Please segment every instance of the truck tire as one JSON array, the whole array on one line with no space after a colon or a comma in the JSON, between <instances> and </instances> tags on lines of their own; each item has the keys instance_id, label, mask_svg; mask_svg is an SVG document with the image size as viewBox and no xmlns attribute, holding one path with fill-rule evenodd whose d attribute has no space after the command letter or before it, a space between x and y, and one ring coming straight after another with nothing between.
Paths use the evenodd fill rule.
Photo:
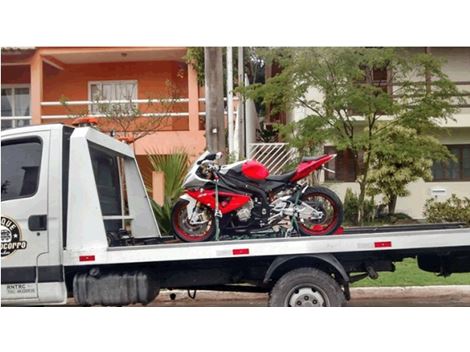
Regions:
<instances>
[{"instance_id":1,"label":"truck tire","mask_svg":"<svg viewBox=\"0 0 470 352\"><path fill-rule=\"evenodd\" d=\"M270 293L269 306L274 307L339 307L345 305L345 296L338 283L328 274L320 270L309 267L304 267L290 271L282 276L275 284Z\"/></svg>"}]
</instances>

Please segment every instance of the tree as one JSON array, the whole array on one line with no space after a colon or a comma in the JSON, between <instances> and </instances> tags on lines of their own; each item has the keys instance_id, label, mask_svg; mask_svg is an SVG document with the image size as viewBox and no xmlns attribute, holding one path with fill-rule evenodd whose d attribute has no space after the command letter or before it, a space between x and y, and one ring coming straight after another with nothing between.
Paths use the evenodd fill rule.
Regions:
<instances>
[{"instance_id":1,"label":"tree","mask_svg":"<svg viewBox=\"0 0 470 352\"><path fill-rule=\"evenodd\" d=\"M410 195L406 187L410 183L415 181L421 178L425 181L431 181L433 160L445 160L453 157L446 147L440 143L437 138L427 135L419 135L415 129L396 125L391 127L387 134L382 139L373 152L367 193L372 196L383 194L383 200L388 206L389 214L394 214L398 197L404 197Z\"/></svg>"},{"instance_id":2,"label":"tree","mask_svg":"<svg viewBox=\"0 0 470 352\"><path fill-rule=\"evenodd\" d=\"M243 50L247 53L244 56L244 69L249 78L250 82L254 83L259 82L264 80L264 60L262 60L258 52L259 50L262 54L265 49L253 47L244 47ZM192 65L196 72L198 84L204 87L205 82L204 59L205 61L204 47L189 47L184 58L187 64ZM238 79L238 55L234 54L233 57L233 74L234 82L237 86L241 86L241 85ZM225 60L226 50L223 50L224 82L227 79L226 75L227 71L225 65L226 59ZM235 50L238 51L239 47Z\"/></svg>"},{"instance_id":3,"label":"tree","mask_svg":"<svg viewBox=\"0 0 470 352\"><path fill-rule=\"evenodd\" d=\"M122 95L119 101L107 100L103 92L98 92L93 98L93 111L83 110L76 110L69 103L66 97L61 98L62 105L67 109L69 117L76 118L88 116L91 114L99 119L100 129L104 132L113 132L117 136L125 139L131 143L150 134L163 129L168 123L172 117L179 93L177 87L168 79L165 83L165 92L157 97L149 98L142 108L138 104L134 102L131 96Z\"/></svg>"},{"instance_id":4,"label":"tree","mask_svg":"<svg viewBox=\"0 0 470 352\"><path fill-rule=\"evenodd\" d=\"M282 67L282 71L262 84L256 84L246 88L244 94L255 99L259 98L266 104L271 106L273 113L300 108L304 110L307 116L304 120L290 124L289 128L296 132L301 141L296 141L306 147L310 144L318 145L325 141L333 142L338 150L350 149L352 155L356 180L359 184L359 223L362 222L366 192L369 183L374 151L393 126L399 125L415 129L420 134L438 128L438 123L451 119L456 110L454 103L459 100L457 88L441 70L441 62L428 54L411 54L406 51L393 48L284 48L266 50L264 55L265 60L274 60Z\"/></svg>"}]
</instances>

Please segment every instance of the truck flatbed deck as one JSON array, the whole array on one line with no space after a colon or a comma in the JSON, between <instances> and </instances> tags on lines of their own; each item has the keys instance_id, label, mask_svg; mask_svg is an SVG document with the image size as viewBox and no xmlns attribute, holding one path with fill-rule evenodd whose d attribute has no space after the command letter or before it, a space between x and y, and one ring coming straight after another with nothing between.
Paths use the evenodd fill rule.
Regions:
<instances>
[{"instance_id":1,"label":"truck flatbed deck","mask_svg":"<svg viewBox=\"0 0 470 352\"><path fill-rule=\"evenodd\" d=\"M271 256L331 253L346 253L392 251L404 250L421 252L427 249L470 247L470 228L456 228L454 229L441 229L389 232L381 233L349 234L319 237L300 237L236 240L196 243L166 243L150 245L141 245L125 247L113 247L100 251L87 250L83 251L64 251L64 265L76 265L134 263L215 259L221 258Z\"/></svg>"}]
</instances>

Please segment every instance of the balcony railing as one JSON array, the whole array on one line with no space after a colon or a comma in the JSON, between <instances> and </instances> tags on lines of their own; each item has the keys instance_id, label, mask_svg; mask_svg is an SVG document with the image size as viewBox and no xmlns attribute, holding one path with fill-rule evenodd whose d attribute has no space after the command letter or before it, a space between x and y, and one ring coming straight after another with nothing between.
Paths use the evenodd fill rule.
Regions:
<instances>
[{"instance_id":1,"label":"balcony railing","mask_svg":"<svg viewBox=\"0 0 470 352\"><path fill-rule=\"evenodd\" d=\"M2 130L11 128L20 127L31 125L32 116L2 116L1 119L1 128Z\"/></svg>"},{"instance_id":2,"label":"balcony railing","mask_svg":"<svg viewBox=\"0 0 470 352\"><path fill-rule=\"evenodd\" d=\"M297 151L289 146L287 143L249 143L248 158L258 161L268 168L268 169L272 175L279 174L285 172L285 168L289 165L296 156Z\"/></svg>"},{"instance_id":3,"label":"balcony railing","mask_svg":"<svg viewBox=\"0 0 470 352\"><path fill-rule=\"evenodd\" d=\"M457 86L458 94L452 98L452 105L457 108L470 108L470 81L454 81L453 83ZM389 89L389 91L394 99L399 99L403 96L399 92L402 85L398 82L394 82ZM428 84L425 82L416 82L416 84L424 85ZM463 98L463 102L458 102L457 97ZM432 89L432 81L430 84L430 89Z\"/></svg>"},{"instance_id":4,"label":"balcony railing","mask_svg":"<svg viewBox=\"0 0 470 352\"><path fill-rule=\"evenodd\" d=\"M41 102L41 107L69 107L86 106L89 114L98 117L102 117L106 115L93 113L91 107L103 104L107 105L116 104L134 104L138 105L147 104L164 104L173 103L177 108L174 110L180 110L184 107L180 104L189 104L189 98L178 98L176 99L143 99L121 100L112 100L90 101L86 100L78 101L65 101L67 102L55 101ZM189 117L189 111L177 111L175 112L161 113L157 112L153 113L142 113L141 117ZM42 119L59 119L74 118L74 114L42 114ZM199 98L197 102L205 104L206 98ZM205 111L199 111L198 115L203 117L206 115ZM238 101L238 97L234 97L233 100ZM201 110L202 106L199 106L199 110ZM224 98L224 102L228 99ZM228 112L224 111L225 115Z\"/></svg>"}]
</instances>

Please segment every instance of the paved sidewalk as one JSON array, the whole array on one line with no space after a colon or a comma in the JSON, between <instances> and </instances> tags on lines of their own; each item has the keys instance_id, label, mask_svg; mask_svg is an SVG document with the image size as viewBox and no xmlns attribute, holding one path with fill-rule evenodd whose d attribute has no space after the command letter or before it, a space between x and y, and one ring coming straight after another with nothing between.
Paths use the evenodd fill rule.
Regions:
<instances>
[{"instance_id":1,"label":"paved sidewalk","mask_svg":"<svg viewBox=\"0 0 470 352\"><path fill-rule=\"evenodd\" d=\"M441 286L419 286L397 287L375 287L353 288L351 290L351 294L352 298L366 298L371 297L394 298L411 298L436 297L434 298L451 296L466 297L470 297L470 285L443 285Z\"/></svg>"}]
</instances>

